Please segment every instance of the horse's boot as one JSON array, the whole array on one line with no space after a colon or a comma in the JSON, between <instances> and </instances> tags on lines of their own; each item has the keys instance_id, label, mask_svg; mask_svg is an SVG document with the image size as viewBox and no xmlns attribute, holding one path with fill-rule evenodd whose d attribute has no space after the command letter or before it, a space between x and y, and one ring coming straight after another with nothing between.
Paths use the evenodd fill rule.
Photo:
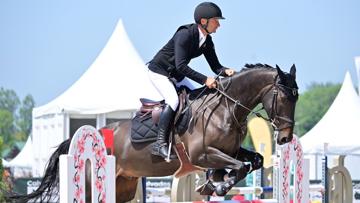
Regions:
<instances>
[{"instance_id":1,"label":"horse's boot","mask_svg":"<svg viewBox=\"0 0 360 203\"><path fill-rule=\"evenodd\" d=\"M214 192L216 188L212 183L212 181L211 180L207 180L205 183L195 189L195 191L200 193L200 195L212 195Z\"/></svg>"},{"instance_id":2,"label":"horse's boot","mask_svg":"<svg viewBox=\"0 0 360 203\"><path fill-rule=\"evenodd\" d=\"M226 181L224 179L225 176L228 172L224 169L210 169L208 170L209 178L209 179L215 182L222 182Z\"/></svg>"},{"instance_id":3,"label":"horse's boot","mask_svg":"<svg viewBox=\"0 0 360 203\"><path fill-rule=\"evenodd\" d=\"M158 127L159 127L157 139L152 148L152 154L155 155L160 156L164 158L167 158L168 152L168 146L167 139L169 135L173 121L175 114L175 113L169 105L165 105L163 112L161 113L159 122ZM170 159L176 159L176 155L172 154L171 156L170 154Z\"/></svg>"}]
</instances>

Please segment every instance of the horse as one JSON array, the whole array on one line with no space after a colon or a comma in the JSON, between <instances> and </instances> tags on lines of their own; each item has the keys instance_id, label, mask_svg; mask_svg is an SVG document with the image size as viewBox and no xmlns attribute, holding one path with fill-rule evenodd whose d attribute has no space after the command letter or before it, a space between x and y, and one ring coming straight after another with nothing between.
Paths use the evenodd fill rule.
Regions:
<instances>
[{"instance_id":1,"label":"horse","mask_svg":"<svg viewBox=\"0 0 360 203\"><path fill-rule=\"evenodd\" d=\"M189 94L192 116L191 123L186 131L178 136L184 145L191 164L199 169L208 170L215 170L213 175L224 169L232 170L225 176L213 176L224 182L215 187L210 179L200 189L203 193L210 194L225 195L227 191L251 171L262 167L262 156L254 152L248 151L240 146L246 135L246 124L249 114L260 115L252 110L260 103L267 114L267 119L273 127L274 133L274 140L281 145L289 142L293 139L294 115L298 94L298 87L296 81L296 68L293 64L289 73L283 72L276 64L276 68L263 64L246 64L244 68L232 76L218 79L218 87L214 89L203 88L200 95L198 90ZM155 177L172 175L181 167L181 162L177 158L168 163L162 158L151 154L152 142L133 143L130 137L132 122L127 121L116 124L110 124L114 132L114 155L116 159L116 202L123 202L129 201L134 198L137 186L138 178L150 176ZM24 201L31 199L37 199L44 200L44 193L51 195L51 191L57 187L59 176L58 172L59 156L67 153L70 143L69 139L62 142L51 157L40 186L33 194L19 196L13 196L9 199ZM251 165L244 162L250 161Z\"/></svg>"}]
</instances>

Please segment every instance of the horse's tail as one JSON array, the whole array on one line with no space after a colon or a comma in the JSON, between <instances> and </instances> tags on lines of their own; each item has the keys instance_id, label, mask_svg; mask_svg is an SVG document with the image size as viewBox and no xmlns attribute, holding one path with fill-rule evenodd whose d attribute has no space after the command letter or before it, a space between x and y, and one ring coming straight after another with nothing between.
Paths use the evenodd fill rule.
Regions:
<instances>
[{"instance_id":1,"label":"horse's tail","mask_svg":"<svg viewBox=\"0 0 360 203\"><path fill-rule=\"evenodd\" d=\"M59 146L56 150L51 156L48 162L47 168L46 168L44 176L38 189L31 193L26 195L15 194L13 193L5 195L5 200L13 202L27 202L32 199L35 202L39 201L42 202L48 202L54 199L58 193L59 185L59 157L63 154L67 154L70 146L71 139L67 139L59 145Z\"/></svg>"}]
</instances>

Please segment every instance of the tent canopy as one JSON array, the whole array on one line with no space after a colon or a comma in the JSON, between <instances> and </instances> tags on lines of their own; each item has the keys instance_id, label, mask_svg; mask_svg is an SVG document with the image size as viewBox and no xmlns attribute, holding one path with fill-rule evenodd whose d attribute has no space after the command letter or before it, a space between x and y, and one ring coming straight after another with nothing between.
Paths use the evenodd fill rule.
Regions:
<instances>
[{"instance_id":1,"label":"tent canopy","mask_svg":"<svg viewBox=\"0 0 360 203\"><path fill-rule=\"evenodd\" d=\"M27 141L23 148L17 156L10 161L7 161L9 162L3 160L3 165L6 167L12 167L27 168L31 168L33 164L33 159L34 159L33 155L33 151L32 142L31 136L29 136Z\"/></svg>"},{"instance_id":2,"label":"tent canopy","mask_svg":"<svg viewBox=\"0 0 360 203\"><path fill-rule=\"evenodd\" d=\"M121 111L125 110L132 111L136 110L140 106L139 97L148 97L157 99L161 98L148 79L145 64L139 56L130 41L127 35L121 20L119 20L113 34L100 54L84 74L65 92L49 103L40 107L34 109L33 114L34 118L45 115L58 113L79 114L99 114L117 111Z\"/></svg>"},{"instance_id":3,"label":"tent canopy","mask_svg":"<svg viewBox=\"0 0 360 203\"><path fill-rule=\"evenodd\" d=\"M328 154L341 155L360 155L360 138L359 140L360 132L360 99L355 90L349 72L347 72L344 81L340 90L332 105L320 121L307 133L301 138L303 149L306 154L322 154L324 151L324 143L328 143Z\"/></svg>"},{"instance_id":4,"label":"tent canopy","mask_svg":"<svg viewBox=\"0 0 360 203\"><path fill-rule=\"evenodd\" d=\"M34 148L34 159L33 176L41 176L50 155L54 150L62 141L71 137L72 131L81 126L87 124L99 128L104 126L109 122L119 119L130 119L133 115L134 111L140 107L140 103L139 98L143 97L160 100L161 97L148 79L146 66L137 53L127 35L125 29L121 20L119 20L109 40L93 63L81 77L69 88L63 93L47 104L33 109L33 146L42 146Z\"/></svg>"}]
</instances>

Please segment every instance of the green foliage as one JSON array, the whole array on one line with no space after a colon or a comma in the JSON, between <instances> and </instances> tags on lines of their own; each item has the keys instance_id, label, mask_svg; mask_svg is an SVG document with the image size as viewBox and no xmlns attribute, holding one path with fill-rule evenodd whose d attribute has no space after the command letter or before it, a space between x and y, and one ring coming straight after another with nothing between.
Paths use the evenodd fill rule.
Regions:
<instances>
[{"instance_id":1,"label":"green foliage","mask_svg":"<svg viewBox=\"0 0 360 203\"><path fill-rule=\"evenodd\" d=\"M19 110L19 118L17 121L17 125L20 129L20 133L21 132L26 135L29 135L31 131L32 126L32 122L28 122L32 120L32 109L34 108L35 104L33 97L31 95L27 95L22 102L22 104Z\"/></svg>"},{"instance_id":2,"label":"green foliage","mask_svg":"<svg viewBox=\"0 0 360 203\"><path fill-rule=\"evenodd\" d=\"M11 140L12 138L11 137L15 131L14 128L13 124L14 122L13 114L9 111L5 109L0 109L0 136L3 140L5 144L5 146L7 146L11 144L12 140ZM6 148L8 147L4 147Z\"/></svg>"},{"instance_id":3,"label":"green foliage","mask_svg":"<svg viewBox=\"0 0 360 203\"><path fill-rule=\"evenodd\" d=\"M19 98L13 90L7 90L1 87L0 88L0 109L5 109L11 112L12 114L16 114L16 111L20 102Z\"/></svg>"},{"instance_id":4,"label":"green foliage","mask_svg":"<svg viewBox=\"0 0 360 203\"><path fill-rule=\"evenodd\" d=\"M5 189L7 189L6 186L6 185L3 179L4 168L3 167L2 159L0 159L0 202L5 202L3 195L1 191ZM0 138L0 151L2 151L3 143L3 141L1 137Z\"/></svg>"},{"instance_id":5,"label":"green foliage","mask_svg":"<svg viewBox=\"0 0 360 203\"><path fill-rule=\"evenodd\" d=\"M32 110L35 105L34 99L31 95L27 95L21 103L16 93L12 90L8 90L0 87L0 138L2 138L4 143L3 148L0 152L1 154L3 150L11 148L16 142L21 141L21 142L26 141L27 137L31 133L32 119Z\"/></svg>"},{"instance_id":6,"label":"green foliage","mask_svg":"<svg viewBox=\"0 0 360 203\"><path fill-rule=\"evenodd\" d=\"M295 132L299 137L303 135L316 125L316 124L323 116L327 111L336 97L340 89L341 85L337 84L328 83L324 84L313 83L308 89L307 91L300 95L299 99L297 103L295 114L295 119L296 123Z\"/></svg>"}]
</instances>

